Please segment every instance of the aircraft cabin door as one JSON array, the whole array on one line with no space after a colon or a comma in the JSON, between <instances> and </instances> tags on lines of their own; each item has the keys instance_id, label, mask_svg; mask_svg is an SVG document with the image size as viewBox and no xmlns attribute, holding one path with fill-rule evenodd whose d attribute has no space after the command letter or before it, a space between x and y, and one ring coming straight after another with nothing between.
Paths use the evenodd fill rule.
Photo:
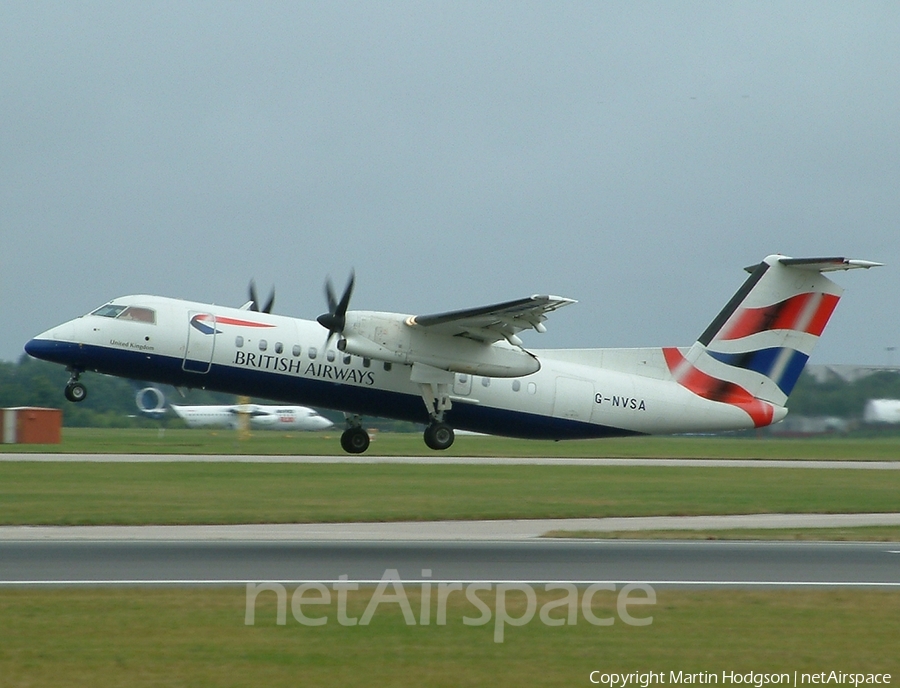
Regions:
<instances>
[{"instance_id":1,"label":"aircraft cabin door","mask_svg":"<svg viewBox=\"0 0 900 688\"><path fill-rule=\"evenodd\" d=\"M454 375L453 391L454 395L461 396L468 396L471 394L472 386L472 375L458 373Z\"/></svg>"},{"instance_id":2,"label":"aircraft cabin door","mask_svg":"<svg viewBox=\"0 0 900 688\"><path fill-rule=\"evenodd\" d=\"M204 374L210 371L214 351L217 331L215 315L209 313L190 311L185 355L182 366L184 371Z\"/></svg>"},{"instance_id":3,"label":"aircraft cabin door","mask_svg":"<svg viewBox=\"0 0 900 688\"><path fill-rule=\"evenodd\" d=\"M553 412L553 417L586 422L590 422L594 401L594 388L592 382L573 378L557 377L556 384Z\"/></svg>"}]
</instances>

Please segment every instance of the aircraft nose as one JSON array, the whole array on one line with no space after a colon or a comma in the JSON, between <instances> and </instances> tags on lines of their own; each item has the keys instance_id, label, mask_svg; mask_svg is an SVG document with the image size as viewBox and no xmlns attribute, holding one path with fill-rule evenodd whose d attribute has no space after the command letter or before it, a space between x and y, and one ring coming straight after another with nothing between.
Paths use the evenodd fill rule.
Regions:
<instances>
[{"instance_id":1,"label":"aircraft nose","mask_svg":"<svg viewBox=\"0 0 900 688\"><path fill-rule=\"evenodd\" d=\"M38 359L62 363L68 363L74 352L79 346L74 337L74 325L70 322L50 329L34 337L25 344L24 349L27 354Z\"/></svg>"},{"instance_id":2,"label":"aircraft nose","mask_svg":"<svg viewBox=\"0 0 900 688\"><path fill-rule=\"evenodd\" d=\"M46 332L30 340L25 344L24 349L28 355L38 359L46 359L54 347L54 342L46 336Z\"/></svg>"}]
</instances>

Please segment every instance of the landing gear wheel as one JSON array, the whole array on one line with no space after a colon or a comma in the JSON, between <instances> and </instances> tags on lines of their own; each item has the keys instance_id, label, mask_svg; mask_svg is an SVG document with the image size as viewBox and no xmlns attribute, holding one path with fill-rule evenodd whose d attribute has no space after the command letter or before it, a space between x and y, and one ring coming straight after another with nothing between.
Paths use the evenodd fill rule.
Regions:
<instances>
[{"instance_id":1,"label":"landing gear wheel","mask_svg":"<svg viewBox=\"0 0 900 688\"><path fill-rule=\"evenodd\" d=\"M453 444L455 437L452 427L442 422L434 422L426 428L424 435L424 440L427 446L434 450L445 450Z\"/></svg>"},{"instance_id":2,"label":"landing gear wheel","mask_svg":"<svg viewBox=\"0 0 900 688\"><path fill-rule=\"evenodd\" d=\"M87 396L87 391L85 386L79 382L69 382L65 388L65 398L71 402L82 402Z\"/></svg>"},{"instance_id":3,"label":"landing gear wheel","mask_svg":"<svg viewBox=\"0 0 900 688\"><path fill-rule=\"evenodd\" d=\"M367 431L361 427L351 427L343 432L341 438L341 445L344 450L349 453L356 454L363 453L368 449L370 441Z\"/></svg>"}]
</instances>

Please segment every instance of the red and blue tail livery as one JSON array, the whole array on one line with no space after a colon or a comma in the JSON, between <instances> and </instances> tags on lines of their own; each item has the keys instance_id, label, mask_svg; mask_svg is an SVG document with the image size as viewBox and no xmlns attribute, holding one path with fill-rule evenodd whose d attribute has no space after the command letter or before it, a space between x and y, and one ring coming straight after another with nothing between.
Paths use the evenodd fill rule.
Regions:
<instances>
[{"instance_id":1,"label":"red and blue tail livery","mask_svg":"<svg viewBox=\"0 0 900 688\"><path fill-rule=\"evenodd\" d=\"M871 267L876 264L863 261L849 261L842 258L796 259L773 255L747 270L752 274L698 340L682 360L676 355L677 351L667 350L666 359L673 377L689 390L705 398L735 405L747 412L757 427L769 424L784 406L840 298L842 289L821 273L832 270Z\"/></svg>"}]
</instances>

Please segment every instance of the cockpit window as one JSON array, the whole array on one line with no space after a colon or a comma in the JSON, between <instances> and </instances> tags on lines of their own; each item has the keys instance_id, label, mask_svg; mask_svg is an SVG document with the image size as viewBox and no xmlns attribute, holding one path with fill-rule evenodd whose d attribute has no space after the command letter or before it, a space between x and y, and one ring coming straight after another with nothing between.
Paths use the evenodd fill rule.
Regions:
<instances>
[{"instance_id":1,"label":"cockpit window","mask_svg":"<svg viewBox=\"0 0 900 688\"><path fill-rule=\"evenodd\" d=\"M118 305L108 304L96 309L92 314L97 316L115 318L127 307Z\"/></svg>"},{"instance_id":2,"label":"cockpit window","mask_svg":"<svg viewBox=\"0 0 900 688\"><path fill-rule=\"evenodd\" d=\"M93 311L91 315L146 323L155 324L155 311L144 307L107 304Z\"/></svg>"},{"instance_id":3,"label":"cockpit window","mask_svg":"<svg viewBox=\"0 0 900 688\"><path fill-rule=\"evenodd\" d=\"M132 306L127 308L117 316L117 319L124 320L128 320L142 322L151 324L155 324L155 311L148 308Z\"/></svg>"}]
</instances>

